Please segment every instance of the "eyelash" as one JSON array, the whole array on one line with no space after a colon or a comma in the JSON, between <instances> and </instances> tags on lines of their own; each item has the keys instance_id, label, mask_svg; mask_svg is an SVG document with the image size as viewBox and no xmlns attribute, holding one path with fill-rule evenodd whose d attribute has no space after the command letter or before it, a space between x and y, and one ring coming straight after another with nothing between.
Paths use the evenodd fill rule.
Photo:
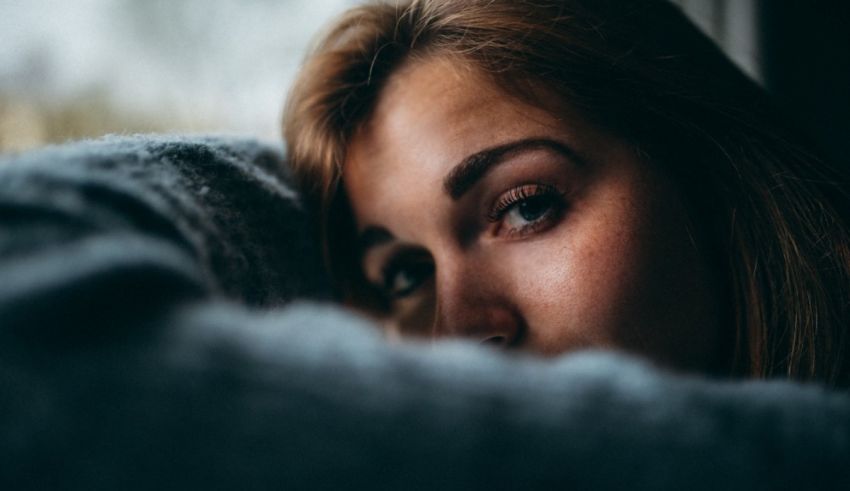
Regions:
<instances>
[{"instance_id":1,"label":"eyelash","mask_svg":"<svg viewBox=\"0 0 850 491\"><path fill-rule=\"evenodd\" d=\"M502 194L496 201L487 215L487 220L501 225L505 220L505 216L520 204L536 199L545 199L547 207L539 218L529 222L527 225L506 231L508 238L517 238L547 229L556 222L566 207L565 194L553 186L541 183L532 183L518 186ZM388 299L400 299L414 293L433 272L433 265L428 258L421 257L419 253L400 253L388 261L386 265L382 268L380 289ZM415 281L410 289L403 289L399 292L394 291L394 282L402 271L412 273Z\"/></svg>"},{"instance_id":2,"label":"eyelash","mask_svg":"<svg viewBox=\"0 0 850 491\"><path fill-rule=\"evenodd\" d=\"M532 183L518 186L502 194L495 202L487 216L488 221L499 224L501 229L506 215L516 207L535 199L546 199L548 207L539 219L531 220L524 226L511 229L506 232L509 237L522 237L532 233L539 232L551 226L560 216L566 207L565 194L551 185L540 183Z\"/></svg>"}]
</instances>

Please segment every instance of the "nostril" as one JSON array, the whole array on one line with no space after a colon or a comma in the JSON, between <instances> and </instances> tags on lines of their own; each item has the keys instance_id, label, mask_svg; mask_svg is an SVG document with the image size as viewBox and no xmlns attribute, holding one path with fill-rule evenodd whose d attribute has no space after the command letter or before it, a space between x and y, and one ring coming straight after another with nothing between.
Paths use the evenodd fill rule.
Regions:
<instances>
[{"instance_id":1,"label":"nostril","mask_svg":"<svg viewBox=\"0 0 850 491\"><path fill-rule=\"evenodd\" d=\"M484 345L500 347L504 346L506 344L506 340L505 336L492 336L482 340L480 344Z\"/></svg>"}]
</instances>

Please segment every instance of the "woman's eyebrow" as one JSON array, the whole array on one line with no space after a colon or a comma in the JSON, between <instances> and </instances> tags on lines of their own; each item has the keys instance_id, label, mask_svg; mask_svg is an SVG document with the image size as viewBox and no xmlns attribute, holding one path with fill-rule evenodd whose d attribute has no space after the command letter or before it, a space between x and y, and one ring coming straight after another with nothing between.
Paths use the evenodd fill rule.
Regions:
<instances>
[{"instance_id":1,"label":"woman's eyebrow","mask_svg":"<svg viewBox=\"0 0 850 491\"><path fill-rule=\"evenodd\" d=\"M581 162L575 151L565 144L555 140L544 138L529 138L511 142L482 150L467 157L451 170L444 180L443 185L445 191L453 200L457 200L461 197L494 167L504 162L511 155L526 151L538 149L546 149L554 151L567 157L577 163Z\"/></svg>"}]
</instances>

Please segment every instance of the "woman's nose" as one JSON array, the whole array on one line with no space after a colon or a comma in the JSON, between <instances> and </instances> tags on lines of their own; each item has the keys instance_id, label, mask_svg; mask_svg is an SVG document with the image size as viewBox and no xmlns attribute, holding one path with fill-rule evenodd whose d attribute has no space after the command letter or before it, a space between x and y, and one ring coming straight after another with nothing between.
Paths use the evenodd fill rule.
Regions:
<instances>
[{"instance_id":1,"label":"woman's nose","mask_svg":"<svg viewBox=\"0 0 850 491\"><path fill-rule=\"evenodd\" d=\"M437 301L433 332L436 337L445 336L464 337L481 343L498 347L508 347L515 346L521 335L524 328L522 318L505 295L505 292L496 281L482 276L480 271L473 278L462 274L437 276Z\"/></svg>"}]
</instances>

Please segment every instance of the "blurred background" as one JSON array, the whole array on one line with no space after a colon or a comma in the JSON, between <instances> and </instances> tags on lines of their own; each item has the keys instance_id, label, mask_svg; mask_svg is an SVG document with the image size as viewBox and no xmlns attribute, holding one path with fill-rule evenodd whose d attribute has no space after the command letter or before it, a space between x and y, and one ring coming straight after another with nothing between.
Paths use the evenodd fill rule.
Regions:
<instances>
[{"instance_id":1,"label":"blurred background","mask_svg":"<svg viewBox=\"0 0 850 491\"><path fill-rule=\"evenodd\" d=\"M331 17L359 0L0 0L0 152L15 152L50 143L111 133L160 132L197 132L247 135L270 141L278 140L280 114L287 89L312 38ZM846 137L850 131L850 35L848 29L850 2L836 0L675 0L749 75L763 83L789 111L795 114L823 150L834 158L847 162Z\"/></svg>"},{"instance_id":2,"label":"blurred background","mask_svg":"<svg viewBox=\"0 0 850 491\"><path fill-rule=\"evenodd\" d=\"M355 0L0 0L0 151L18 151L47 143L111 133L169 132L237 133L277 140L279 120L286 90L313 35L335 14L353 4Z\"/></svg>"}]
</instances>

